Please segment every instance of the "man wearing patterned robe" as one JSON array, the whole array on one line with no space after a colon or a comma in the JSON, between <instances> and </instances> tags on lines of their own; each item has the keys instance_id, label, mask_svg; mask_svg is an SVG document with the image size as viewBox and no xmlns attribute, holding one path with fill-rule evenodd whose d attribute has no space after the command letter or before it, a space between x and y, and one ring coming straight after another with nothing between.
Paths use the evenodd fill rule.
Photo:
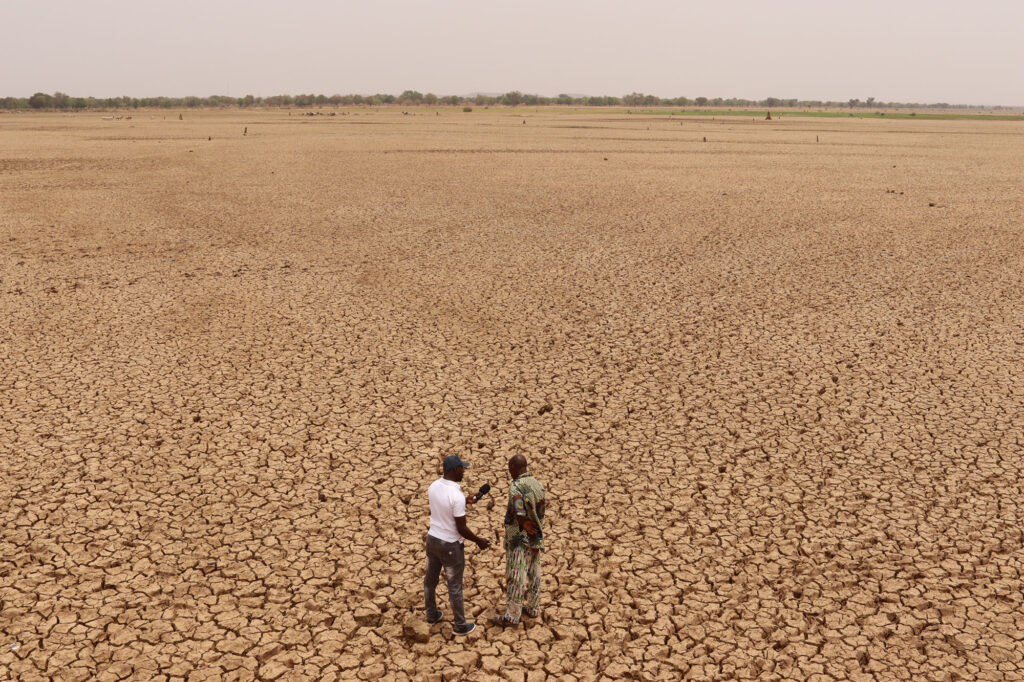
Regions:
<instances>
[{"instance_id":1,"label":"man wearing patterned robe","mask_svg":"<svg viewBox=\"0 0 1024 682\"><path fill-rule=\"evenodd\" d=\"M513 456L507 465L512 480L504 523L504 546L506 554L506 574L507 604L505 614L495 619L492 624L502 627L512 627L518 625L522 616L533 618L539 617L539 603L541 580L541 555L544 547L543 538L543 522L546 504L546 495L542 484L527 472L527 459L522 454Z\"/></svg>"}]
</instances>

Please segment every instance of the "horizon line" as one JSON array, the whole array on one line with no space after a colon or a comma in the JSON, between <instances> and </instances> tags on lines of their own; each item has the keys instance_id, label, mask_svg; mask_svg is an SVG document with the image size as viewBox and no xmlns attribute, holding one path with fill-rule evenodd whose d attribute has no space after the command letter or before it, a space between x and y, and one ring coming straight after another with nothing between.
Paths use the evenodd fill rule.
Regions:
<instances>
[{"instance_id":1,"label":"horizon line","mask_svg":"<svg viewBox=\"0 0 1024 682\"><path fill-rule=\"evenodd\" d=\"M392 99L382 104L433 105L447 105L472 104L473 98L484 97L499 101L510 97L549 100L542 102L514 102L511 106L527 105L534 106L565 104L588 105L580 100L603 99L607 101L594 106L768 106L775 108L819 106L839 106L844 108L899 107L1002 109L1024 109L1024 105L963 103L953 102L915 102L851 98L845 100L827 99L808 99L769 96L757 99L742 97L691 97L684 95L667 97L635 91L621 95L597 95L577 93L560 93L556 95L543 95L533 92L514 90L503 92L474 91L464 94L439 95L407 89L396 95L388 92L332 94L316 93L278 93L266 96L249 93L240 96L214 93L206 95L160 95L138 96L124 94L106 97L70 95L59 90L51 94L38 91L29 96L0 95L0 109L5 101L27 102L39 96L51 99L58 98L63 101L164 100L200 100L223 99L237 102L288 98L343 99L357 98L370 99L383 97ZM295 102L295 106L338 105L342 102ZM577 100L572 102L557 102L564 99ZM64 104L56 108L75 108ZM48 106L30 108L55 108ZM616 104L608 100L620 100ZM428 97L434 101L425 102Z\"/></svg>"}]
</instances>

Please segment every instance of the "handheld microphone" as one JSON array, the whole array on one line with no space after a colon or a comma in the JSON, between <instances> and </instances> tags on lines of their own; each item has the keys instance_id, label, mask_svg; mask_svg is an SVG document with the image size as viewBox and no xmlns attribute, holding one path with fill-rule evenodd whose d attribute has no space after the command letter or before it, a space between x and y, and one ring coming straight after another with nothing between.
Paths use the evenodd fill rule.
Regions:
<instances>
[{"instance_id":1,"label":"handheld microphone","mask_svg":"<svg viewBox=\"0 0 1024 682\"><path fill-rule=\"evenodd\" d=\"M478 492L474 497L474 501L479 501L491 488L490 483L486 483L481 486Z\"/></svg>"}]
</instances>

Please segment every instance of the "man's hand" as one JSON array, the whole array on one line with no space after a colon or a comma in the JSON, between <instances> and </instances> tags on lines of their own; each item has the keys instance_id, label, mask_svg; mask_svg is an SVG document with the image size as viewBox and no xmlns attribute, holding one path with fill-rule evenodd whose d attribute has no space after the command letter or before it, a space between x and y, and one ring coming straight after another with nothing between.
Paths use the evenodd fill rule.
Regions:
<instances>
[{"instance_id":1,"label":"man's hand","mask_svg":"<svg viewBox=\"0 0 1024 682\"><path fill-rule=\"evenodd\" d=\"M530 535L535 535L539 530L537 523L532 520L528 519L522 522L522 528Z\"/></svg>"},{"instance_id":2,"label":"man's hand","mask_svg":"<svg viewBox=\"0 0 1024 682\"><path fill-rule=\"evenodd\" d=\"M456 528L462 537L475 543L481 549L485 549L491 545L490 541L477 536L467 527L465 515L460 517L455 517Z\"/></svg>"}]
</instances>

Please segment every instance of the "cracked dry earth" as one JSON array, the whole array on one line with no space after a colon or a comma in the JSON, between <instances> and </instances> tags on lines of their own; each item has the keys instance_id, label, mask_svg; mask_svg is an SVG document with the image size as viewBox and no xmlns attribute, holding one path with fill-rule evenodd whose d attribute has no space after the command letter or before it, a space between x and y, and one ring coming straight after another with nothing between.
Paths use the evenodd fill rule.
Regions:
<instances>
[{"instance_id":1,"label":"cracked dry earth","mask_svg":"<svg viewBox=\"0 0 1024 682\"><path fill-rule=\"evenodd\" d=\"M1022 493L1024 127L1002 122L723 119L494 111L423 113L361 110L330 117L287 116L286 112L136 113L131 120L102 120L101 115L0 115L0 678L22 680L609 679L1024 680ZM482 626L501 606L502 550L467 550L467 607L481 627L467 639L452 637L450 616L422 643L405 634L422 614L426 490L449 452L470 460L466 490L490 481L497 493L469 513L469 527L497 539L502 519L506 459L522 451L550 494L541 619L513 631Z\"/></svg>"}]
</instances>

